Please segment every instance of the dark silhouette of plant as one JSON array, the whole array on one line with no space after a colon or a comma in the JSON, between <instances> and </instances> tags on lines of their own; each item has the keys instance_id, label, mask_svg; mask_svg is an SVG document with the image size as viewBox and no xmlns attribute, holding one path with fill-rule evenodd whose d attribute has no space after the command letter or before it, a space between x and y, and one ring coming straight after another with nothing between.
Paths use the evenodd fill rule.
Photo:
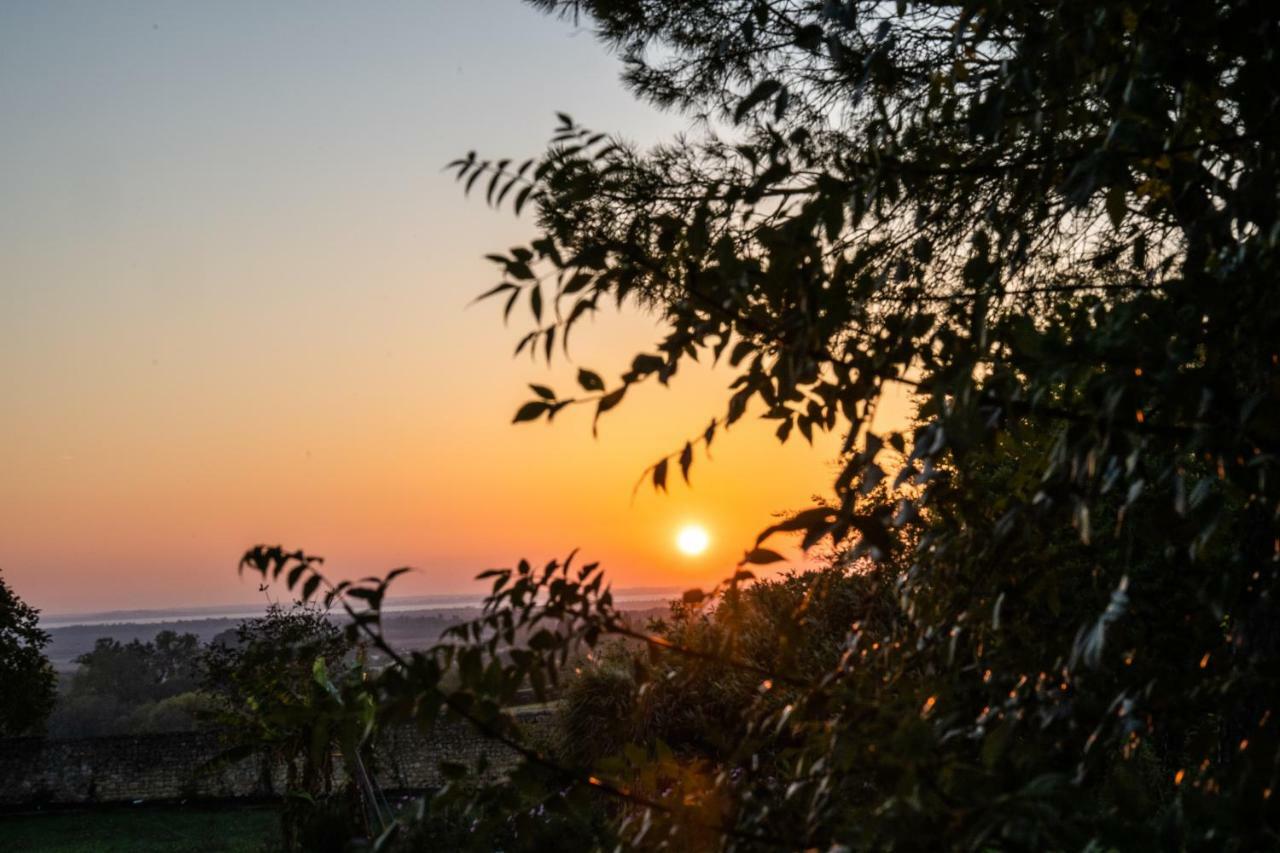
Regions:
<instances>
[{"instance_id":1,"label":"dark silhouette of plant","mask_svg":"<svg viewBox=\"0 0 1280 853\"><path fill-rule=\"evenodd\" d=\"M16 736L40 731L52 709L56 690L56 674L43 650L50 640L49 634L38 627L39 611L22 601L0 574L0 686L0 736Z\"/></svg>"},{"instance_id":2,"label":"dark silhouette of plant","mask_svg":"<svg viewBox=\"0 0 1280 853\"><path fill-rule=\"evenodd\" d=\"M255 753L263 758L266 773L279 764L284 767L283 842L287 850L344 850L349 839L367 833L363 806L369 806L377 815L372 829L380 833L378 804L364 801L373 792L361 789L365 745L373 731L373 713L369 697L350 688L359 685L363 670L355 645L322 609L300 605L287 608L272 604L262 618L246 620L237 628L234 642L214 641L202 655L203 688L218 700L211 720L225 730L230 742L222 760L240 759Z\"/></svg>"},{"instance_id":3,"label":"dark silhouette of plant","mask_svg":"<svg viewBox=\"0 0 1280 853\"><path fill-rule=\"evenodd\" d=\"M735 375L723 407L691 427L690 439L646 471L657 490L690 477L703 451L752 407L777 423L777 439L836 430L845 444L829 496L765 529L719 588L686 592L682 618L655 631L639 630L618 613L598 566L567 560L494 571L485 614L433 649L394 661L371 688L383 715L429 722L443 713L467 720L525 758L508 781L473 789L472 815L496 821L492 804L535 801L563 816L611 815L603 845L688 848L1257 849L1276 845L1280 761L1272 703L1280 691L1280 377L1280 293L1275 286L1280 220L1280 16L1262 0L890 2L542 0L535 6L587 20L622 60L636 95L691 115L690 133L647 151L563 117L544 155L522 162L469 155L452 164L467 189L536 213L537 239L492 257L503 279L482 296L527 309L533 323L516 348L552 360L582 319L609 302L659 314L666 333L612 382L584 367L571 394L538 384L514 420L548 419L585 404L597 423L642 381L668 382L689 358L721 359ZM544 696L605 637L641 645L630 664L637 706L663 699L663 731L682 732L678 745L626 740L612 759L540 750L502 706L525 685ZM378 615L389 578L329 586L308 554L257 547L241 565L347 607L370 642L385 649ZM768 540L789 532L836 555L830 572L752 588L752 568L783 561ZM907 431L875 418L886 389L903 384L918 398L918 421ZM866 612L842 629L809 613Z\"/></svg>"}]
</instances>

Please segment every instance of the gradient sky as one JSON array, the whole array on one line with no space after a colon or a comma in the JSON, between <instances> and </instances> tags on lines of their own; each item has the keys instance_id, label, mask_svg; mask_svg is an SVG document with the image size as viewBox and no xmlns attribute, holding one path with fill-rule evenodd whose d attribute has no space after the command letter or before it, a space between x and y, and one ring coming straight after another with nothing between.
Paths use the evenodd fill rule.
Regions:
<instances>
[{"instance_id":1,"label":"gradient sky","mask_svg":"<svg viewBox=\"0 0 1280 853\"><path fill-rule=\"evenodd\" d=\"M482 255L529 239L531 224L464 197L442 165L468 150L513 158L539 154L560 109L586 124L643 142L661 138L683 123L633 100L617 83L618 64L588 33L510 0L406 3L9 2L0 7L0 371L0 568L21 596L49 612L253 601L256 587L235 577L236 559L249 544L277 542L325 555L335 575L364 575L407 563L423 570L397 587L404 594L467 592L476 572L526 556L543 561L575 547L606 565L615 585L692 585L720 578L773 513L803 506L829 482L834 443L775 445L771 425L750 419L716 440L713 463L696 465L692 490L677 482L667 496L631 489L646 464L678 447L723 407L726 375L703 370L631 395L591 440L589 412L565 412L554 425L509 425L532 380L569 388L570 366L548 369L510 358L521 324L504 329L497 305L466 305L497 279ZM657 335L651 319L605 316L578 337L573 359L612 378ZM687 520L704 523L714 539L708 554L692 560L673 548L674 531Z\"/></svg>"}]
</instances>

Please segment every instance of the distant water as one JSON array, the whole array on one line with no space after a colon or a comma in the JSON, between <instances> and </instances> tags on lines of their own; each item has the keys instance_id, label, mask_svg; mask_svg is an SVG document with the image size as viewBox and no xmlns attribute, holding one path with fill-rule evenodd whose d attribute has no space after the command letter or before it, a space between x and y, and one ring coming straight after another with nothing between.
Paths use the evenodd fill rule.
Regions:
<instances>
[{"instance_id":1,"label":"distant water","mask_svg":"<svg viewBox=\"0 0 1280 853\"><path fill-rule=\"evenodd\" d=\"M242 619L262 616L268 604L263 603L258 605L242 604L219 605L166 609L143 609L54 614L40 614L41 627L52 628L78 625L147 624L214 619ZM432 595L389 598L384 605L384 612L478 608L484 599L480 595L458 594L454 595ZM680 587L650 587L613 590L613 598L618 604L667 600L679 596Z\"/></svg>"}]
</instances>

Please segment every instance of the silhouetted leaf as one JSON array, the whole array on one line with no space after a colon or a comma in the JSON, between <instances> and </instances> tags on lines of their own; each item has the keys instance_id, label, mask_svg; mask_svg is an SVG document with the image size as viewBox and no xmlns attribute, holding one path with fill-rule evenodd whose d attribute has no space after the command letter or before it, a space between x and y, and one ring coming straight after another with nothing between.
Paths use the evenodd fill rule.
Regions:
<instances>
[{"instance_id":1,"label":"silhouetted leaf","mask_svg":"<svg viewBox=\"0 0 1280 853\"><path fill-rule=\"evenodd\" d=\"M530 288L530 308L535 320L541 321L542 315L542 296L540 286L536 285Z\"/></svg>"},{"instance_id":2,"label":"silhouetted leaf","mask_svg":"<svg viewBox=\"0 0 1280 853\"><path fill-rule=\"evenodd\" d=\"M652 470L652 481L655 489L666 490L666 480L668 465L668 461L665 459L655 465Z\"/></svg>"},{"instance_id":3,"label":"silhouetted leaf","mask_svg":"<svg viewBox=\"0 0 1280 853\"><path fill-rule=\"evenodd\" d=\"M600 398L598 402L595 416L593 424L593 430L601 415L606 412L615 407L621 402L625 394L627 386L623 385Z\"/></svg>"},{"instance_id":4,"label":"silhouetted leaf","mask_svg":"<svg viewBox=\"0 0 1280 853\"><path fill-rule=\"evenodd\" d=\"M687 441L679 457L679 463L682 476L686 484L689 482L688 473L692 460L693 449L692 444Z\"/></svg>"},{"instance_id":5,"label":"silhouetted leaf","mask_svg":"<svg viewBox=\"0 0 1280 853\"><path fill-rule=\"evenodd\" d=\"M514 418L512 423L517 423L536 419L548 411L549 406L546 402L540 401L530 401L521 406Z\"/></svg>"},{"instance_id":6,"label":"silhouetted leaf","mask_svg":"<svg viewBox=\"0 0 1280 853\"><path fill-rule=\"evenodd\" d=\"M739 102L734 114L734 123L740 123L747 114L757 105L778 93L782 86L777 80L767 79L757 84L748 95Z\"/></svg>"}]
</instances>

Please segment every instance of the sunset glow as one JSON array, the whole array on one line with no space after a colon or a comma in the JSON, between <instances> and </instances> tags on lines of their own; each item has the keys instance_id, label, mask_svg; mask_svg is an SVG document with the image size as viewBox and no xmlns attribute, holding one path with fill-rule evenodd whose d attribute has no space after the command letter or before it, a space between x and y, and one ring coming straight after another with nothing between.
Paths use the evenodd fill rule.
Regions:
<instances>
[{"instance_id":1,"label":"sunset glow","mask_svg":"<svg viewBox=\"0 0 1280 853\"><path fill-rule=\"evenodd\" d=\"M710 536L705 528L697 524L690 524L681 528L678 533L676 539L677 548L684 554L688 556L700 556L706 551L710 543Z\"/></svg>"},{"instance_id":2,"label":"sunset glow","mask_svg":"<svg viewBox=\"0 0 1280 853\"><path fill-rule=\"evenodd\" d=\"M511 360L524 328L518 312L504 328L500 306L467 304L494 282L486 254L529 238L536 224L464 196L443 164L475 147L538 152L563 108L639 142L657 141L683 122L626 96L615 58L525 5L407 3L307 18L316 35L281 54L278 44L299 20L281 7L246 5L234 24L207 5L142 4L133 16L84 7L78 19L31 6L0 29L0 104L8 114L40 117L15 124L0 142L5 192L0 214L0 391L11 416L0 423L0 567L32 603L50 612L262 600L255 584L239 580L234 569L245 547L277 542L323 555L334 576L358 577L406 564L421 570L398 581L397 594L470 593L477 573L526 558L543 562L579 549L622 586L671 586L719 578L778 512L801 506L829 488L838 439L780 444L754 406L668 494L632 488L647 466L678 449L717 415L729 372L696 364L663 386L639 385L593 431L589 413L566 410L554 423L510 424L533 382L572 392L581 366L612 382L662 335L658 321L628 307L579 326L566 357ZM503 43L511 65L540 71L518 76L491 73L475 40L481 31ZM696 562L672 545L673 528L694 518L710 532ZM237 56L210 75L207 57ZM561 63L540 63L547 50L560 51ZM470 104L507 103L489 115Z\"/></svg>"}]
</instances>

